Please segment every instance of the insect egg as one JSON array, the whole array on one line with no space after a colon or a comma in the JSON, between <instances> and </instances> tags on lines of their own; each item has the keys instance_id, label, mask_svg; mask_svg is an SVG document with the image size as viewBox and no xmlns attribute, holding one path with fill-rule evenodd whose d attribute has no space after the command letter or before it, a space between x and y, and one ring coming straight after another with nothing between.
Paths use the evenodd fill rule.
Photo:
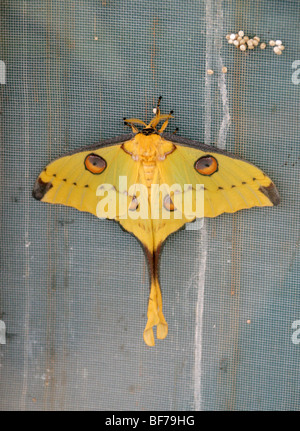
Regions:
<instances>
[{"instance_id":1,"label":"insect egg","mask_svg":"<svg viewBox=\"0 0 300 431\"><path fill-rule=\"evenodd\" d=\"M273 49L273 50L277 55L281 55L282 54L282 50L277 46L276 45Z\"/></svg>"}]
</instances>

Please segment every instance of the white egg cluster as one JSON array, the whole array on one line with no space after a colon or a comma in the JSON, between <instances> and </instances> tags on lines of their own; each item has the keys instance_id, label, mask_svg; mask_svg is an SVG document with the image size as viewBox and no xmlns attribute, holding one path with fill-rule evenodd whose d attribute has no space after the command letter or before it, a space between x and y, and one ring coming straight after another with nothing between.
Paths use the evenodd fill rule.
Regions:
<instances>
[{"instance_id":1,"label":"white egg cluster","mask_svg":"<svg viewBox=\"0 0 300 431\"><path fill-rule=\"evenodd\" d=\"M277 41L271 40L270 39L269 44L272 48L273 46L273 50L277 55L281 55L283 50L285 49L285 46L283 45L281 40L275 40Z\"/></svg>"},{"instance_id":2,"label":"white egg cluster","mask_svg":"<svg viewBox=\"0 0 300 431\"><path fill-rule=\"evenodd\" d=\"M261 42L259 37L255 35L255 36L251 38L245 34L243 30L241 30L237 33L233 33L225 35L228 43L233 45L241 51L252 50L259 46L260 49L264 50L267 45L265 42ZM270 46L274 47L273 50L277 55L281 55L285 47L279 39L275 41L271 40L269 43Z\"/></svg>"}]
</instances>

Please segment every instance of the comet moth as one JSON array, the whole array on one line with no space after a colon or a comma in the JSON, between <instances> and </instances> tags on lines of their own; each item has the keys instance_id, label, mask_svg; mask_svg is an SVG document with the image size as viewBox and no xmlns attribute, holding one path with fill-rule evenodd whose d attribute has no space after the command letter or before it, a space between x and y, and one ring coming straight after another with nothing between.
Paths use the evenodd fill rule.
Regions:
<instances>
[{"instance_id":1,"label":"comet moth","mask_svg":"<svg viewBox=\"0 0 300 431\"><path fill-rule=\"evenodd\" d=\"M256 166L236 156L211 145L207 145L165 132L172 113L162 114L160 110L160 96L154 116L148 124L136 118L124 119L125 124L132 128L130 133L83 148L64 155L48 164L37 178L33 190L33 198L47 203L67 205L82 211L89 212L101 218L115 220L128 232L134 235L142 245L148 262L150 278L150 292L148 304L147 321L143 335L145 343L149 346L155 345L153 328L156 327L156 338L163 339L168 335L168 326L163 313L162 296L159 281L159 259L162 246L168 236L200 217L215 217L223 213L233 213L242 209L277 205L280 199L276 187L270 178Z\"/></svg>"}]
</instances>

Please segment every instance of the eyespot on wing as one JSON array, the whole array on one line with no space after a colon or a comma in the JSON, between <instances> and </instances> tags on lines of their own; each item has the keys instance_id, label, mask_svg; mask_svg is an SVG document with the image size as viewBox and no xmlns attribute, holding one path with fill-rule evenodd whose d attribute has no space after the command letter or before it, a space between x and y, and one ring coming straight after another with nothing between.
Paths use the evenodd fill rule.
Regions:
<instances>
[{"instance_id":1,"label":"eyespot on wing","mask_svg":"<svg viewBox=\"0 0 300 431\"><path fill-rule=\"evenodd\" d=\"M197 172L202 175L209 176L213 174L218 171L218 163L215 157L214 157L210 155L206 155L201 157L195 162L194 167Z\"/></svg>"},{"instance_id":2,"label":"eyespot on wing","mask_svg":"<svg viewBox=\"0 0 300 431\"><path fill-rule=\"evenodd\" d=\"M128 209L129 211L133 211L137 210L137 209L139 205L138 198L137 200L136 196L133 196L132 201L131 201L129 206Z\"/></svg>"},{"instance_id":3,"label":"eyespot on wing","mask_svg":"<svg viewBox=\"0 0 300 431\"><path fill-rule=\"evenodd\" d=\"M88 155L87 155L84 162L85 168L90 172L94 174L100 174L104 171L107 166L107 164L105 160L100 156L96 154L92 153Z\"/></svg>"},{"instance_id":4,"label":"eyespot on wing","mask_svg":"<svg viewBox=\"0 0 300 431\"><path fill-rule=\"evenodd\" d=\"M172 212L176 210L176 208L172 199L170 195L169 195L165 196L165 197L163 201L163 205L166 210Z\"/></svg>"}]
</instances>

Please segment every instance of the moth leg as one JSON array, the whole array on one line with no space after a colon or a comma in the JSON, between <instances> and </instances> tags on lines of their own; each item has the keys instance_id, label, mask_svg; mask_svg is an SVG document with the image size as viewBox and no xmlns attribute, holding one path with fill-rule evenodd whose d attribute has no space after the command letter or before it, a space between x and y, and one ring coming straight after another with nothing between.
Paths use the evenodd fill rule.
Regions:
<instances>
[{"instance_id":1,"label":"moth leg","mask_svg":"<svg viewBox=\"0 0 300 431\"><path fill-rule=\"evenodd\" d=\"M161 133L165 130L168 125L169 120L172 118L173 118L172 115L173 111L170 111L170 114L166 117L168 117L164 122L161 127L159 131L159 133Z\"/></svg>"},{"instance_id":2,"label":"moth leg","mask_svg":"<svg viewBox=\"0 0 300 431\"><path fill-rule=\"evenodd\" d=\"M160 108L159 108L161 100L162 100L162 96L159 96L156 108L156 116L159 116L160 114Z\"/></svg>"},{"instance_id":3,"label":"moth leg","mask_svg":"<svg viewBox=\"0 0 300 431\"><path fill-rule=\"evenodd\" d=\"M137 133L140 131L132 124L130 120L132 119L127 120L124 116L123 121L124 119L124 124L129 127L131 128L132 132L136 134Z\"/></svg>"}]
</instances>

